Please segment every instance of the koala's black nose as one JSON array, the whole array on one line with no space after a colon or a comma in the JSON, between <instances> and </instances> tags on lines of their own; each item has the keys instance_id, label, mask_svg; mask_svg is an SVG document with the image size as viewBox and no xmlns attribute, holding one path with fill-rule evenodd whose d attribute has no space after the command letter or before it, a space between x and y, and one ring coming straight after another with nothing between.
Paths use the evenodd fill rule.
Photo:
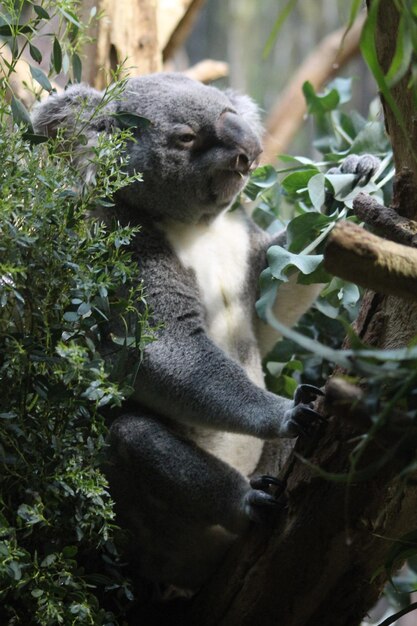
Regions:
<instances>
[{"instance_id":1,"label":"koala's black nose","mask_svg":"<svg viewBox=\"0 0 417 626\"><path fill-rule=\"evenodd\" d=\"M245 175L250 171L254 170L257 166L259 162L259 158L250 159L247 154L243 153L239 153L236 158L231 159L231 169L235 170L235 171Z\"/></svg>"},{"instance_id":2,"label":"koala's black nose","mask_svg":"<svg viewBox=\"0 0 417 626\"><path fill-rule=\"evenodd\" d=\"M217 125L217 133L220 140L227 149L228 153L227 164L228 168L245 175L257 165L259 155L262 151L260 141L257 135L243 118L237 114L230 112L225 112L219 119Z\"/></svg>"}]
</instances>

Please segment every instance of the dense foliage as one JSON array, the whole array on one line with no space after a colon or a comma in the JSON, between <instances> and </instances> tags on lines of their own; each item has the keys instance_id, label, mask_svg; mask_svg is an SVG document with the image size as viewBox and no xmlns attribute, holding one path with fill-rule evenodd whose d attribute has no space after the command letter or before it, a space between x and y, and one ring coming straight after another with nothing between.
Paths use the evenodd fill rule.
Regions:
<instances>
[{"instance_id":1,"label":"dense foliage","mask_svg":"<svg viewBox=\"0 0 417 626\"><path fill-rule=\"evenodd\" d=\"M72 60L71 78L76 80L79 62L76 50L79 29L71 1L36 4L23 25L21 18L24 3L9 2L1 16L0 34L7 39L13 60L0 86L1 231L0 264L0 623L29 625L116 624L115 612L132 597L116 550L113 506L100 465L106 434L104 408L120 405L130 391L137 371L124 367L128 355L139 365L142 346L151 337L141 285L127 248L135 230L116 226L109 230L97 220L88 217L99 205L104 212L115 192L131 180L123 172L123 148L129 129L101 138L90 156L96 170L95 187L85 187L68 155L72 147L58 138L45 142L46 138L34 135L23 103L14 95L9 106L7 94L15 63L25 45L36 62L42 57L30 40L40 21L59 17L66 38L52 37L51 75L60 71L67 58ZM122 335L108 337L109 321L117 315ZM50 79L34 65L31 76L46 88ZM106 363L98 349L104 340L113 357ZM117 98L120 83L104 94L103 99ZM113 606L113 613L107 612L103 606Z\"/></svg>"}]
</instances>

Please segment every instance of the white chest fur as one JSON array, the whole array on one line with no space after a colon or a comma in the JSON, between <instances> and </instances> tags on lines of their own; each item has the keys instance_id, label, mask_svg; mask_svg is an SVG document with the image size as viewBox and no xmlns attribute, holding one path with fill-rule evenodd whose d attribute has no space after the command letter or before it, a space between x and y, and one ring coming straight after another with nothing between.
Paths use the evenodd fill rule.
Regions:
<instances>
[{"instance_id":1,"label":"white chest fur","mask_svg":"<svg viewBox=\"0 0 417 626\"><path fill-rule=\"evenodd\" d=\"M252 317L253 313L246 304L244 298L244 284L247 271L250 241L249 235L243 216L236 212L228 212L221 215L209 224L190 225L170 222L163 227L168 240L183 266L193 270L206 314L207 332L215 344L222 349L234 360L239 361L239 345L251 343L255 345ZM262 442L252 437L227 433L221 433L202 429L195 438L198 444L246 474L254 470L262 448ZM263 386L263 377L259 355L257 350L244 365L248 375L256 384Z\"/></svg>"}]
</instances>

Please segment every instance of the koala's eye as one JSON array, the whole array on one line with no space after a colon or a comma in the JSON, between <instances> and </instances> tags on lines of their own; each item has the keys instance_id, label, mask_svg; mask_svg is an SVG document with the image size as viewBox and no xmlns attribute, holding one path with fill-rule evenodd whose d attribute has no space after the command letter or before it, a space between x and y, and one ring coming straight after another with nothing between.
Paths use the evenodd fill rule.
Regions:
<instances>
[{"instance_id":1,"label":"koala's eye","mask_svg":"<svg viewBox=\"0 0 417 626\"><path fill-rule=\"evenodd\" d=\"M196 138L196 134L189 132L184 132L177 136L177 141L180 146L187 147L191 147L194 142Z\"/></svg>"}]
</instances>

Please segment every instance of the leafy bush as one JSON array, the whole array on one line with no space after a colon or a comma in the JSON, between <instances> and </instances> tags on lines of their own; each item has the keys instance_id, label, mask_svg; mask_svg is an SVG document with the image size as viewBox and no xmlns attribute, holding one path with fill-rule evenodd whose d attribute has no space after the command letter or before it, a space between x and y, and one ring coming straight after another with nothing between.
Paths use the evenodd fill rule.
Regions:
<instances>
[{"instance_id":1,"label":"leafy bush","mask_svg":"<svg viewBox=\"0 0 417 626\"><path fill-rule=\"evenodd\" d=\"M97 170L94 187L84 187L61 142L34 135L24 104L13 93L8 104L14 69L26 48L35 63L30 66L35 83L49 90L51 76L66 68L72 80L79 79L80 65L77 49L85 34L74 12L75 3L69 0L36 4L10 1L3 3L0 19L0 33L9 47L8 73L0 82L1 235L0 257L0 624L26 625L117 624L117 618L103 607L110 606L117 612L132 598L114 542L118 531L114 523L113 506L100 465L106 435L105 408L119 405L129 395L136 371L124 366L129 358L139 364L141 349L151 337L142 287L127 247L136 230L115 226L110 229L88 216L99 204L104 212L114 192L133 179L123 173L123 147L130 134L128 129L100 139L91 156ZM43 58L32 40L38 26L55 17L59 20L59 32L52 36L50 77L36 66ZM116 317L123 322L121 336L108 336L109 321ZM113 99L124 84L119 82L103 95L103 100ZM98 350L105 340L111 358L106 362Z\"/></svg>"},{"instance_id":2,"label":"leafy bush","mask_svg":"<svg viewBox=\"0 0 417 626\"><path fill-rule=\"evenodd\" d=\"M100 607L95 595L93 571L84 568L89 553L99 551L110 565L118 560L113 544L114 527L112 503L99 464L105 440L106 428L100 409L105 406L119 405L129 392L132 380L123 375L123 367L111 373L97 349L104 336L109 319L117 315L126 318L126 336L112 338L114 350L123 358L127 350L135 350L138 363L141 348L149 336L141 284L135 286L137 268L131 261L126 245L134 234L133 229L117 228L109 232L99 222L86 220L86 213L105 193L107 197L125 182L122 176L113 176L105 157L111 154L112 162L123 146L123 134L105 140L96 150L97 186L92 190L82 190L76 172L57 153L57 144L30 146L16 127L12 133L4 117L0 130L1 187L3 194L1 205L2 239L0 245L0 463L1 523L0 596L3 604L1 623L44 624L111 624L111 620ZM116 578L99 578L100 584L117 589L125 584L118 573ZM137 302L142 303L143 315L138 314Z\"/></svg>"}]
</instances>

